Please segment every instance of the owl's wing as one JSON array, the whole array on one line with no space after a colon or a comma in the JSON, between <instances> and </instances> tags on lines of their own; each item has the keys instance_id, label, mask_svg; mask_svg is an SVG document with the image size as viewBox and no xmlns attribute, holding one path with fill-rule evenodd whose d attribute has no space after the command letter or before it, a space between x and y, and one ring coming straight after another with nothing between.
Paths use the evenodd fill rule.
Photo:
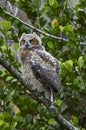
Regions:
<instances>
[{"instance_id":1,"label":"owl's wing","mask_svg":"<svg viewBox=\"0 0 86 130\"><path fill-rule=\"evenodd\" d=\"M48 55L44 52L43 51L44 55L44 57L42 53L41 59L42 57L42 62L38 61L31 60L30 63L32 67L32 69L37 79L42 83L44 87L51 88L54 92L58 92L60 90L61 86L61 84L58 72L57 73L56 61L54 61L51 63L51 59L49 59L49 55ZM54 60L54 58L52 59ZM39 55L40 57L40 54Z\"/></svg>"},{"instance_id":2,"label":"owl's wing","mask_svg":"<svg viewBox=\"0 0 86 130\"><path fill-rule=\"evenodd\" d=\"M59 73L60 68L58 62L56 58L54 57L49 53L45 50L41 51L43 50L40 50L36 52L45 62L51 64L53 67L54 65L54 69L55 68L57 73Z\"/></svg>"}]
</instances>

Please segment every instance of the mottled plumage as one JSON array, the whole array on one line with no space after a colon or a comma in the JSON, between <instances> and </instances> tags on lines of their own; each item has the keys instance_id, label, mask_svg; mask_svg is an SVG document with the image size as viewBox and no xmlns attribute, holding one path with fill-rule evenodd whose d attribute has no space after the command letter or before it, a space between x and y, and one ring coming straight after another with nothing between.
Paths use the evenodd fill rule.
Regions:
<instances>
[{"instance_id":1,"label":"mottled plumage","mask_svg":"<svg viewBox=\"0 0 86 130\"><path fill-rule=\"evenodd\" d=\"M36 92L39 96L53 101L52 96L56 97L55 96L55 94L60 90L61 86L61 84L59 76L59 65L57 59L55 58L50 54L46 51L42 45L40 37L34 33L32 34L23 34L21 37L19 42L20 44L19 54L20 58L23 68L23 75L26 82L28 82L29 81L32 85L32 90Z\"/></svg>"}]
</instances>

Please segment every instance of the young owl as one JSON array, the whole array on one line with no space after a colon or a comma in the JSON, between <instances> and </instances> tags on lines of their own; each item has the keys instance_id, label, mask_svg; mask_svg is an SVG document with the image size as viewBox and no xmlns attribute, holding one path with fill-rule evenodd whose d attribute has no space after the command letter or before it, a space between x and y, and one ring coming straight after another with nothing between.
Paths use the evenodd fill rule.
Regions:
<instances>
[{"instance_id":1,"label":"young owl","mask_svg":"<svg viewBox=\"0 0 86 130\"><path fill-rule=\"evenodd\" d=\"M40 97L46 99L51 102L53 102L54 97L55 99L55 94L60 90L61 86L61 84L59 76L59 65L57 59L52 56L51 54L46 51L42 45L41 39L40 38L37 34L33 33L34 34L23 34L20 39L19 44L20 42L19 55L22 64L23 70L23 75L25 82L30 82L32 89Z\"/></svg>"}]
</instances>

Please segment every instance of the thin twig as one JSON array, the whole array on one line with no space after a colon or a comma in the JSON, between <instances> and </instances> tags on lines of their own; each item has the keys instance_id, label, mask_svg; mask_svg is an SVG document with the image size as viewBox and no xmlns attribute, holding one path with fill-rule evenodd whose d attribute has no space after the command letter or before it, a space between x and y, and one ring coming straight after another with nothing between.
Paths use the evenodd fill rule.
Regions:
<instances>
[{"instance_id":1,"label":"thin twig","mask_svg":"<svg viewBox=\"0 0 86 130\"><path fill-rule=\"evenodd\" d=\"M54 38L52 39L59 40L67 42L69 40L64 38L59 37L46 33L35 27L29 24L28 24L17 17L16 17L10 13L6 11L1 7L0 6L0 10L6 15L11 17L16 20L20 22L27 27L40 33L46 36L47 37Z\"/></svg>"},{"instance_id":2,"label":"thin twig","mask_svg":"<svg viewBox=\"0 0 86 130\"><path fill-rule=\"evenodd\" d=\"M13 19L18 21L24 25L29 28L42 34L46 36L47 37L54 39L58 41L62 41L66 42L70 41L67 39L62 37L58 37L50 34L48 33L46 33L35 27L29 24L28 24L17 17L16 17L10 13L6 11L1 7L0 8L0 9L3 13L4 14L7 16L8 16L12 18L13 18ZM80 42L81 47L82 46L86 46L86 43L84 42Z\"/></svg>"}]
</instances>

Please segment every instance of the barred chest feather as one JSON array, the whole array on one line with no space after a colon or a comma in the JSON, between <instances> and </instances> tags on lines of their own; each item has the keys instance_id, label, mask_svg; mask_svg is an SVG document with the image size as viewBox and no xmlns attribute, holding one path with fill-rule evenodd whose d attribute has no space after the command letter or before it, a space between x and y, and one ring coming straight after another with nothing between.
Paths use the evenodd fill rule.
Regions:
<instances>
[{"instance_id":1,"label":"barred chest feather","mask_svg":"<svg viewBox=\"0 0 86 130\"><path fill-rule=\"evenodd\" d=\"M37 62L42 62L41 58L35 53L37 52L31 51L26 52L28 51L24 52L23 51L23 55L21 52L21 59L23 67L23 75L25 82L30 82L32 89L32 90L40 93L45 91L44 87L43 86L40 82L39 80L38 82L38 80L34 74L33 70L32 69L32 64L31 66L30 61L37 61L35 62L39 61Z\"/></svg>"}]
</instances>

